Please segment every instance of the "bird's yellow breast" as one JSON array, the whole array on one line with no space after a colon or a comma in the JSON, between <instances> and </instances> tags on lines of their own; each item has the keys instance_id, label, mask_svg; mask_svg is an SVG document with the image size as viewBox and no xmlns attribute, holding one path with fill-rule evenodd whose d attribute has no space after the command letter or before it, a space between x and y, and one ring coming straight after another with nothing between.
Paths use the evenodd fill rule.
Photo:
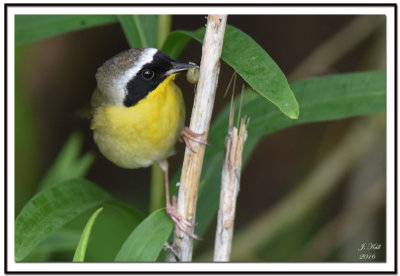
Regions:
<instances>
[{"instance_id":1,"label":"bird's yellow breast","mask_svg":"<svg viewBox=\"0 0 400 276\"><path fill-rule=\"evenodd\" d=\"M120 167L129 168L145 167L151 165L153 162L165 160L174 150L174 146L182 130L185 116L185 110L184 103L180 89L174 82L175 75L172 75L166 79L154 90L136 104L130 107L110 105L102 101L101 91L96 90L92 99L92 103L95 102L91 127L94 132L94 139L103 155Z\"/></svg>"}]
</instances>

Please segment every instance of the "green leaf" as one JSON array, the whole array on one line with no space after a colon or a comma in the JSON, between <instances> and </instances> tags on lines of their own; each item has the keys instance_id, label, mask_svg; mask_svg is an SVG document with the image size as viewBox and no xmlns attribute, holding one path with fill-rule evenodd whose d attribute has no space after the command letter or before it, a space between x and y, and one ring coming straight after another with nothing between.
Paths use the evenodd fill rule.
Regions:
<instances>
[{"instance_id":1,"label":"green leaf","mask_svg":"<svg viewBox=\"0 0 400 276\"><path fill-rule=\"evenodd\" d=\"M81 157L78 157L82 147L83 137L77 133L73 133L69 138L63 147L56 160L52 166L47 172L40 184L38 189L42 189L50 186L55 185L67 179L83 177L87 172L94 161L94 157L92 153L87 153Z\"/></svg>"},{"instance_id":2,"label":"green leaf","mask_svg":"<svg viewBox=\"0 0 400 276\"><path fill-rule=\"evenodd\" d=\"M104 210L103 211L96 221L96 227L93 228L90 239L90 245L87 250L85 260L87 262L110 262L114 261L116 256L124 242L129 236L134 228L137 227L146 216L131 206L121 202L113 200L108 200L103 203ZM88 217L89 212L72 223L75 225L68 224L68 226L74 229L81 229ZM90 212L95 211L92 208Z\"/></svg>"},{"instance_id":3,"label":"green leaf","mask_svg":"<svg viewBox=\"0 0 400 276\"><path fill-rule=\"evenodd\" d=\"M157 41L158 31L157 33L158 25L158 20L157 15L117 15L118 19L120 23L126 37L131 48L152 48L157 47Z\"/></svg>"},{"instance_id":4,"label":"green leaf","mask_svg":"<svg viewBox=\"0 0 400 276\"><path fill-rule=\"evenodd\" d=\"M85 255L90 235L95 221L100 212L103 210L103 206L93 213L86 225L83 231L77 247L73 258L73 262L84 262L85 260Z\"/></svg>"},{"instance_id":5,"label":"green leaf","mask_svg":"<svg viewBox=\"0 0 400 276\"><path fill-rule=\"evenodd\" d=\"M157 258L163 246L169 237L173 229L173 223L169 216L165 213L165 207L154 212L149 216L137 227L135 229L124 243L116 257L115 261L126 262L131 262L156 261Z\"/></svg>"},{"instance_id":6,"label":"green leaf","mask_svg":"<svg viewBox=\"0 0 400 276\"><path fill-rule=\"evenodd\" d=\"M76 249L76 245L79 241L81 233L77 231L65 230L61 229L51 234L43 241L37 246L31 252L28 256L24 258L23 262L46 262L50 261L50 258L53 253L66 252L72 252Z\"/></svg>"},{"instance_id":7,"label":"green leaf","mask_svg":"<svg viewBox=\"0 0 400 276\"><path fill-rule=\"evenodd\" d=\"M168 54L171 58L176 59L177 59L182 51L190 41L192 38L191 33L193 32L186 31L182 31L178 30L180 31L174 31L169 34L164 43L161 49L163 51ZM194 32L198 32L203 29L200 29Z\"/></svg>"},{"instance_id":8,"label":"green leaf","mask_svg":"<svg viewBox=\"0 0 400 276\"><path fill-rule=\"evenodd\" d=\"M243 163L244 165L262 137L287 127L312 122L340 119L349 117L381 112L385 112L386 101L385 72L379 71L354 73L321 77L295 82L291 86L299 102L302 112L298 120L291 120L285 116L270 103L266 101L261 101L258 94L247 90L243 97L242 110L241 114L249 116L248 137L245 144L243 154ZM210 141L213 146L207 147L205 157L199 189L196 219L198 223L196 227L196 234L202 236L215 216L218 207L221 173L223 158L225 136L228 128L229 106L226 106L212 124L210 131ZM176 175L171 183L180 181ZM239 103L238 97L235 101L237 107Z\"/></svg>"},{"instance_id":9,"label":"green leaf","mask_svg":"<svg viewBox=\"0 0 400 276\"><path fill-rule=\"evenodd\" d=\"M260 45L253 40L250 36L238 29L229 25L226 28L221 58L235 70L252 88L278 107L285 115L292 119L297 119L299 115L299 106L285 76L279 67ZM205 31L205 27L192 32L188 31L174 31L165 43L163 49L169 53L177 54L184 47L188 40L182 37L188 36L193 38L202 43ZM182 39L181 43L175 43Z\"/></svg>"},{"instance_id":10,"label":"green leaf","mask_svg":"<svg viewBox=\"0 0 400 276\"><path fill-rule=\"evenodd\" d=\"M107 200L101 204L104 208L100 216L96 220L96 227L93 228L90 235L90 246L86 249L85 262L112 262L124 242L128 237L132 231L145 217L145 215L128 204L113 200ZM82 228L87 222L89 218L96 210L98 206L87 210L58 230L50 235L42 242L23 260L24 262L35 261L39 261L43 262L50 261L52 256L56 256L59 258L62 253L66 261L71 260L82 233Z\"/></svg>"},{"instance_id":11,"label":"green leaf","mask_svg":"<svg viewBox=\"0 0 400 276\"><path fill-rule=\"evenodd\" d=\"M69 179L59 184L43 190L34 196L24 207L16 219L15 224L15 261L22 261L34 248L50 234L80 214L91 208L99 205L106 200L111 198L107 193L89 181L81 179Z\"/></svg>"},{"instance_id":12,"label":"green leaf","mask_svg":"<svg viewBox=\"0 0 400 276\"><path fill-rule=\"evenodd\" d=\"M117 22L117 17L114 15L15 15L15 41L16 45L33 42L72 31L85 29L91 27Z\"/></svg>"}]
</instances>

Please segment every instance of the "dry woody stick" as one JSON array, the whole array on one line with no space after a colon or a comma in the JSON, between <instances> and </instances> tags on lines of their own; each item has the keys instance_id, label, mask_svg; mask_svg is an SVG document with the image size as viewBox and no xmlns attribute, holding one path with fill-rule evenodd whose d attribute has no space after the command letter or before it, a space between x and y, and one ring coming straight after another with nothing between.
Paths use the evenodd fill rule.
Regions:
<instances>
[{"instance_id":1,"label":"dry woody stick","mask_svg":"<svg viewBox=\"0 0 400 276\"><path fill-rule=\"evenodd\" d=\"M202 135L198 139L206 140L210 124L214 101L218 80L220 65L220 58L225 30L226 25L227 15L208 15L206 31L203 43L201 64L200 65L200 74L193 106L189 130ZM200 178L205 149L205 145L192 141L191 143L192 149L186 148L185 153L179 190L177 204L178 213L190 222L194 224L195 220L195 214L198 186ZM175 229L174 242L173 247L178 256L174 258L180 261L191 261L192 257L193 239L179 229ZM193 233L192 227L188 227L188 232ZM174 259L170 255L170 260Z\"/></svg>"},{"instance_id":2,"label":"dry woody stick","mask_svg":"<svg viewBox=\"0 0 400 276\"><path fill-rule=\"evenodd\" d=\"M222 172L221 184L220 203L217 221L217 226L213 261L226 262L230 260L236 205L236 201L240 187L240 181L242 161L242 155L244 143L247 137L247 127L248 121L245 117L240 120L239 130L233 125L234 117L234 105L231 103L229 126L225 149L225 155Z\"/></svg>"}]
</instances>

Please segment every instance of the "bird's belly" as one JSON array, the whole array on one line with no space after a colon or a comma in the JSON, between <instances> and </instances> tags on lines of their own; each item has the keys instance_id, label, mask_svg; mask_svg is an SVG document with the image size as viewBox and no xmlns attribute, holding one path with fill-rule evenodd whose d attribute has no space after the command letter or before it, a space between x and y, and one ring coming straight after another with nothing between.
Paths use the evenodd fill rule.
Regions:
<instances>
[{"instance_id":1,"label":"bird's belly","mask_svg":"<svg viewBox=\"0 0 400 276\"><path fill-rule=\"evenodd\" d=\"M151 165L153 162L165 160L174 150L174 146L180 134L183 127L185 114L184 104L180 89L172 81L168 83L168 89L157 89L153 91L146 97L133 106L128 108L123 106L99 106L94 113L92 124L95 141L103 155L120 167L129 168L145 167Z\"/></svg>"}]
</instances>

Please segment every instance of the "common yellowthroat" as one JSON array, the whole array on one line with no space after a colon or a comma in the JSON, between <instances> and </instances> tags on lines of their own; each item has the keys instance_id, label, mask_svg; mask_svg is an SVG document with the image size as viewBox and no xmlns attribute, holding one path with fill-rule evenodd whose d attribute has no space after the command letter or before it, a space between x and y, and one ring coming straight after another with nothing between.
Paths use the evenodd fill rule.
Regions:
<instances>
[{"instance_id":1,"label":"common yellowthroat","mask_svg":"<svg viewBox=\"0 0 400 276\"><path fill-rule=\"evenodd\" d=\"M180 88L174 82L176 74L189 69L198 69L197 65L177 62L161 51L153 48L142 48L140 49L131 49L118 54L105 62L96 72L97 87L93 94L91 102L92 121L91 125L94 135L94 139L101 153L112 162L120 167L132 169L142 167L147 167L157 162L164 172L165 180L166 204L166 211L177 227L193 238L198 238L197 236L188 232L186 228L194 225L179 215L176 209L176 200L174 196L172 205L169 198L168 171L167 158L172 155L178 138L182 135L186 145L190 147L189 140L194 140L201 143L206 143L196 138L196 134L184 127L185 113L184 102Z\"/></svg>"}]
</instances>

